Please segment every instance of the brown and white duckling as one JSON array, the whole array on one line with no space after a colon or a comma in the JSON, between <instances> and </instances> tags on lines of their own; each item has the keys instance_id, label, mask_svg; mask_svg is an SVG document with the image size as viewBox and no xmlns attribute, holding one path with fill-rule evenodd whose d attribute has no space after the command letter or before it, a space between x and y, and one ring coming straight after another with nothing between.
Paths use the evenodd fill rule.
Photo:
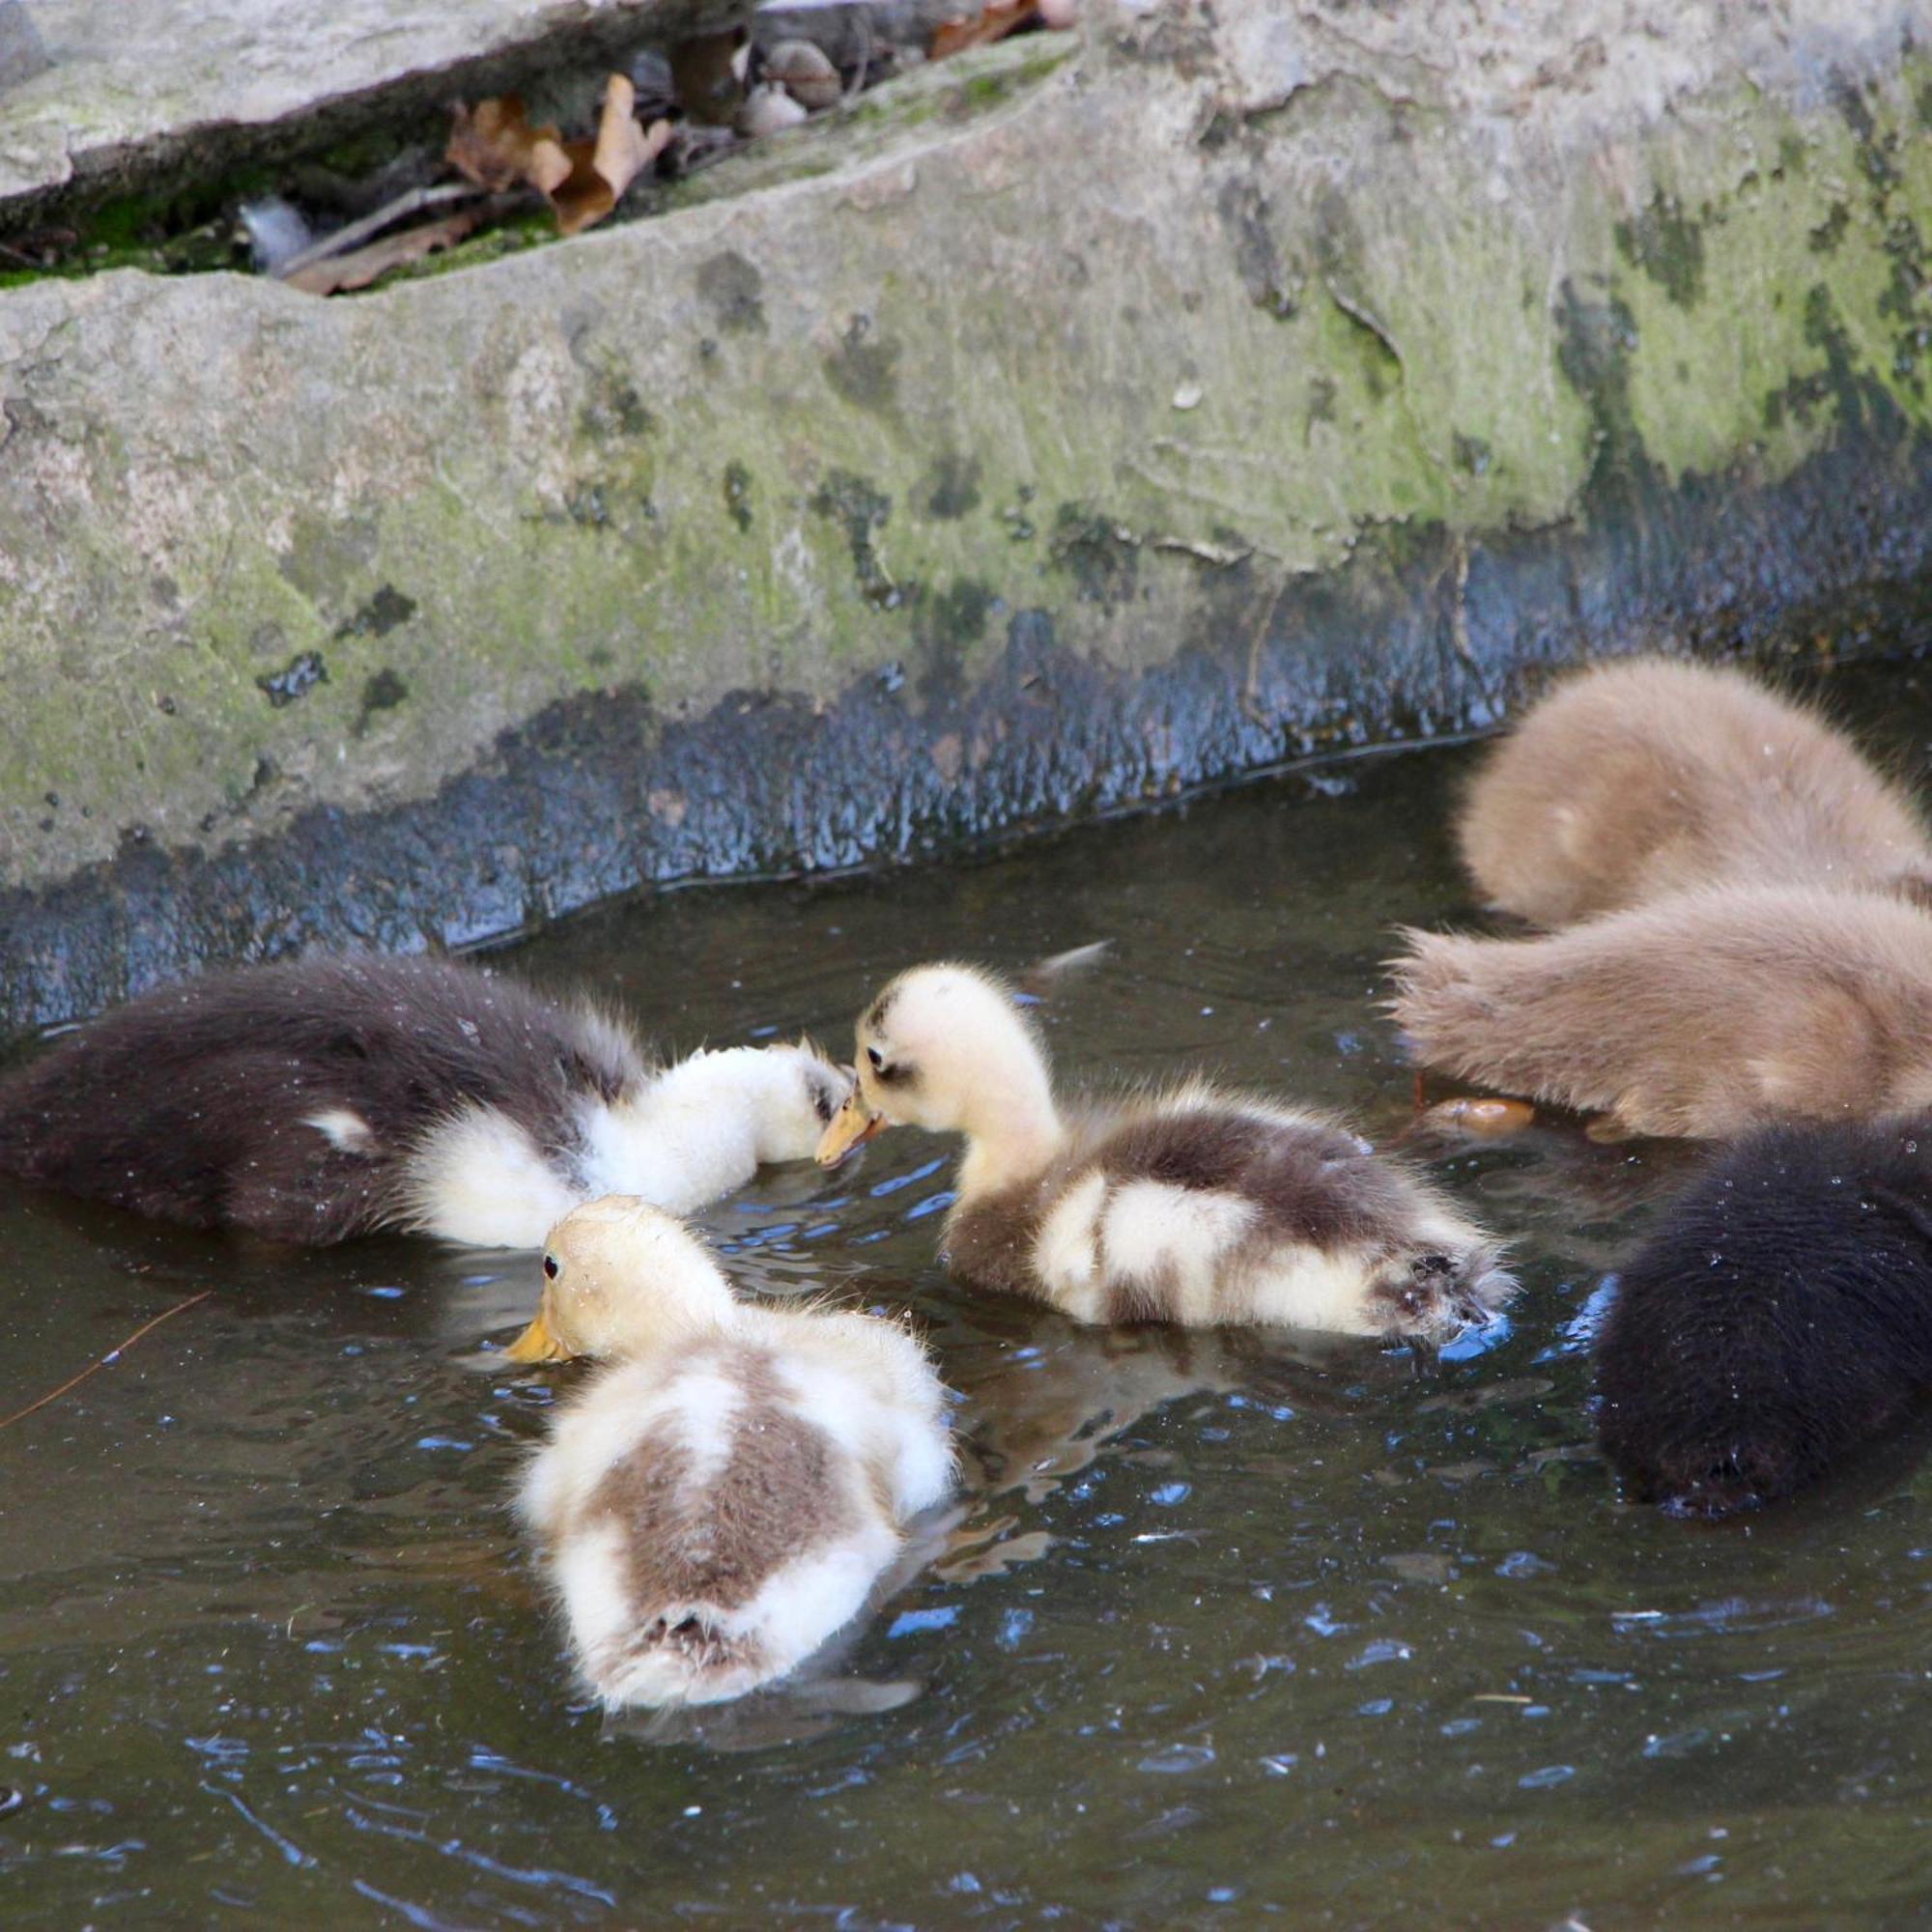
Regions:
<instances>
[{"instance_id":1,"label":"brown and white duckling","mask_svg":"<svg viewBox=\"0 0 1932 1932\"><path fill-rule=\"evenodd\" d=\"M158 991L85 1024L0 1085L0 1174L192 1227L243 1227L279 1240L321 1245L387 1227L479 1246L532 1247L573 1204L613 1191L633 1192L674 1211L691 1211L750 1179L760 1163L805 1158L850 1090L852 1077L807 1043L698 1053L670 1066L655 1063L622 1021L454 961L347 956L239 969Z\"/></svg>"},{"instance_id":2,"label":"brown and white duckling","mask_svg":"<svg viewBox=\"0 0 1932 1932\"><path fill-rule=\"evenodd\" d=\"M1438 1336L1492 1314L1515 1288L1489 1238L1421 1179L1323 1117L1198 1084L1066 1115L1057 1105L1043 1047L999 980L969 966L938 963L905 972L879 994L857 1022L859 1088L826 1134L818 1157L829 1165L887 1122L965 1134L967 1144L943 1240L952 1272L975 1286L1039 1298L1083 1322L1162 1320L1188 1324L1264 1322L1364 1334Z\"/></svg>"},{"instance_id":3,"label":"brown and white duckling","mask_svg":"<svg viewBox=\"0 0 1932 1932\"><path fill-rule=\"evenodd\" d=\"M1723 1138L1776 1120L1864 1118L1932 1105L1932 915L1892 896L1797 887L1714 888L1677 894L1538 938L1512 941L1408 932L1408 955L1391 963L1397 990L1390 1007L1419 1062L1495 1089L1610 1118L1610 1128L1623 1134Z\"/></svg>"},{"instance_id":4,"label":"brown and white duckling","mask_svg":"<svg viewBox=\"0 0 1932 1932\"><path fill-rule=\"evenodd\" d=\"M521 1487L520 1513L541 1538L582 1682L608 1708L712 1703L738 1696L791 1672L857 1613L902 1548L906 1520L947 1494L953 1470L943 1389L922 1347L895 1323L857 1314L740 1302L705 1247L676 1220L638 1201L614 1196L575 1209L550 1233L541 1313L508 1352L520 1362L608 1355L612 1364L563 1403Z\"/></svg>"},{"instance_id":5,"label":"brown and white duckling","mask_svg":"<svg viewBox=\"0 0 1932 1932\"><path fill-rule=\"evenodd\" d=\"M1468 791L1457 830L1464 864L1489 904L1554 928L1690 886L1719 882L1861 887L1922 898L1932 888L1932 845L1907 794L1882 776L1842 730L1743 671L1647 657L1585 670L1559 685L1494 749Z\"/></svg>"}]
</instances>

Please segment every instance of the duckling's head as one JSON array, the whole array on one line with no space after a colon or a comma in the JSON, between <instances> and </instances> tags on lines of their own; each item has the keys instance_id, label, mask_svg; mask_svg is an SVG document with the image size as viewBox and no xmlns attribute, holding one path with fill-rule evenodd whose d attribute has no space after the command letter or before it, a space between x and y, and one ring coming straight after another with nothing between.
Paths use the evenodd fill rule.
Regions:
<instances>
[{"instance_id":1,"label":"duckling's head","mask_svg":"<svg viewBox=\"0 0 1932 1932\"><path fill-rule=\"evenodd\" d=\"M1009 987L998 977L972 967L949 963L915 967L893 980L870 1003L857 1023L857 1088L819 1144L818 1160L829 1166L884 1124L911 1124L932 1131L960 1131L988 1144L1058 1133L1044 1051Z\"/></svg>"},{"instance_id":2,"label":"duckling's head","mask_svg":"<svg viewBox=\"0 0 1932 1932\"><path fill-rule=\"evenodd\" d=\"M755 1101L756 1156L761 1164L802 1160L813 1154L825 1130L854 1092L853 1070L833 1061L808 1037L794 1042L777 1043L754 1050L758 1064Z\"/></svg>"},{"instance_id":3,"label":"duckling's head","mask_svg":"<svg viewBox=\"0 0 1932 1932\"><path fill-rule=\"evenodd\" d=\"M518 1362L554 1361L577 1356L639 1355L667 1340L728 1323L736 1306L729 1285L706 1247L675 1217L630 1196L606 1196L576 1208L554 1226L546 1241L542 1264L545 1279L539 1314L505 1353Z\"/></svg>"}]
</instances>

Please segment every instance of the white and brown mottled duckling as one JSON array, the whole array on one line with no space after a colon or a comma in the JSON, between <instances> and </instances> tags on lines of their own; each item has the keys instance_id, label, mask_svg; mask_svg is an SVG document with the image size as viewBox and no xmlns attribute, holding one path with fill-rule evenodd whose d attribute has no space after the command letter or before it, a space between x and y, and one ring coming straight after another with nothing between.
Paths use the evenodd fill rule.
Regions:
<instances>
[{"instance_id":1,"label":"white and brown mottled duckling","mask_svg":"<svg viewBox=\"0 0 1932 1932\"><path fill-rule=\"evenodd\" d=\"M1932 916L1903 899L1813 887L1718 888L1677 894L1535 939L1498 940L1410 932L1408 955L1391 963L1397 990L1389 1006L1420 1063L1498 1090L1609 1117L1609 1132L1721 1139L1776 1120L1867 1118L1932 1105Z\"/></svg>"},{"instance_id":2,"label":"white and brown mottled duckling","mask_svg":"<svg viewBox=\"0 0 1932 1932\"><path fill-rule=\"evenodd\" d=\"M620 1189L687 1212L748 1181L761 1163L805 1158L851 1089L851 1076L807 1043L698 1053L673 1065L655 1065L622 1022L455 961L347 956L239 969L158 991L85 1024L0 1084L0 1174L192 1227L243 1227L279 1240L321 1245L387 1227L477 1246L532 1247L573 1204Z\"/></svg>"},{"instance_id":3,"label":"white and brown mottled duckling","mask_svg":"<svg viewBox=\"0 0 1932 1932\"><path fill-rule=\"evenodd\" d=\"M608 1198L573 1210L549 1235L541 1314L508 1352L522 1362L583 1354L611 1357L611 1365L559 1406L549 1444L533 1458L520 1493L521 1514L541 1538L583 1684L609 1708L722 1702L786 1676L857 1614L903 1547L905 1521L948 1493L953 1468L941 1385L922 1347L895 1323L855 1313L760 1306L738 1300L710 1254L681 1223L635 1199Z\"/></svg>"},{"instance_id":4,"label":"white and brown mottled duckling","mask_svg":"<svg viewBox=\"0 0 1932 1932\"><path fill-rule=\"evenodd\" d=\"M1618 1293L1597 1342L1598 1419L1603 1449L1637 1496L1684 1514L1717 1518L1786 1496L1815 1481L1898 1424L1932 1384L1932 1119L1921 1116L1849 1125L1788 1124L1759 1131L1726 1151L1664 1210L1621 1266Z\"/></svg>"},{"instance_id":5,"label":"white and brown mottled duckling","mask_svg":"<svg viewBox=\"0 0 1932 1932\"><path fill-rule=\"evenodd\" d=\"M1724 882L1865 888L1922 899L1932 893L1932 844L1908 795L1879 773L1849 737L1818 714L1741 671L1648 657L1587 669L1560 684L1494 749L1469 789L1457 830L1464 864L1488 902L1544 927L1557 927L1692 886Z\"/></svg>"},{"instance_id":6,"label":"white and brown mottled duckling","mask_svg":"<svg viewBox=\"0 0 1932 1932\"><path fill-rule=\"evenodd\" d=\"M941 963L907 971L882 990L857 1023L859 1088L827 1133L818 1157L829 1165L885 1122L964 1133L967 1143L943 1240L952 1271L973 1285L1045 1300L1078 1321L1168 1321L1186 1324L1272 1323L1364 1334L1438 1336L1492 1314L1515 1288L1490 1239L1432 1188L1328 1119L1199 1084L1067 1115L1057 1105L1042 1046L1001 981L972 967Z\"/></svg>"}]
</instances>

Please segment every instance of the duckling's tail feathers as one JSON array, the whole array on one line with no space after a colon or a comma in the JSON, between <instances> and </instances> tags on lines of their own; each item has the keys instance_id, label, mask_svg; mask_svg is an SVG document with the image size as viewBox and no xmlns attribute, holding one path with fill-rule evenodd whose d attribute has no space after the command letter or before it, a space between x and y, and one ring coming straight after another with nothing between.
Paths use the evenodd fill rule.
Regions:
<instances>
[{"instance_id":1,"label":"duckling's tail feathers","mask_svg":"<svg viewBox=\"0 0 1932 1932\"><path fill-rule=\"evenodd\" d=\"M610 1709L639 1705L702 1704L735 1698L776 1674L765 1646L754 1634L728 1629L709 1605L675 1606L650 1618L590 1661L588 1672L593 1689Z\"/></svg>"}]
</instances>

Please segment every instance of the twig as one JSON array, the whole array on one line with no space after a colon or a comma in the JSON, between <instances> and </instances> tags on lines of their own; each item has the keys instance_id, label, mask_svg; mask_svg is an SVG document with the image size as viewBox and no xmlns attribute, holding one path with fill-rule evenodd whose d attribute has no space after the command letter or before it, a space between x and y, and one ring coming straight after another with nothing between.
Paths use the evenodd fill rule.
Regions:
<instances>
[{"instance_id":1,"label":"twig","mask_svg":"<svg viewBox=\"0 0 1932 1932\"><path fill-rule=\"evenodd\" d=\"M16 237L14 244L0 242L0 254L29 269L44 270L57 256L60 250L77 242L79 237L73 230L57 227L26 232Z\"/></svg>"},{"instance_id":2,"label":"twig","mask_svg":"<svg viewBox=\"0 0 1932 1932\"><path fill-rule=\"evenodd\" d=\"M0 1420L0 1431L10 1427L61 1397L98 1371L118 1361L127 1350L156 1327L211 1296L214 1291L204 1290L168 1309L143 1324L114 1349L62 1384L14 1413Z\"/></svg>"},{"instance_id":3,"label":"twig","mask_svg":"<svg viewBox=\"0 0 1932 1932\"><path fill-rule=\"evenodd\" d=\"M841 109L847 106L866 87L870 77L870 65L877 46L869 12L862 9L857 15L861 51L850 84L843 90L838 104Z\"/></svg>"},{"instance_id":4,"label":"twig","mask_svg":"<svg viewBox=\"0 0 1932 1932\"><path fill-rule=\"evenodd\" d=\"M286 279L302 269L351 249L363 241L410 215L449 202L479 197L488 191L472 184L465 183L412 188L370 214L334 231L287 260L274 272L277 279Z\"/></svg>"}]
</instances>

